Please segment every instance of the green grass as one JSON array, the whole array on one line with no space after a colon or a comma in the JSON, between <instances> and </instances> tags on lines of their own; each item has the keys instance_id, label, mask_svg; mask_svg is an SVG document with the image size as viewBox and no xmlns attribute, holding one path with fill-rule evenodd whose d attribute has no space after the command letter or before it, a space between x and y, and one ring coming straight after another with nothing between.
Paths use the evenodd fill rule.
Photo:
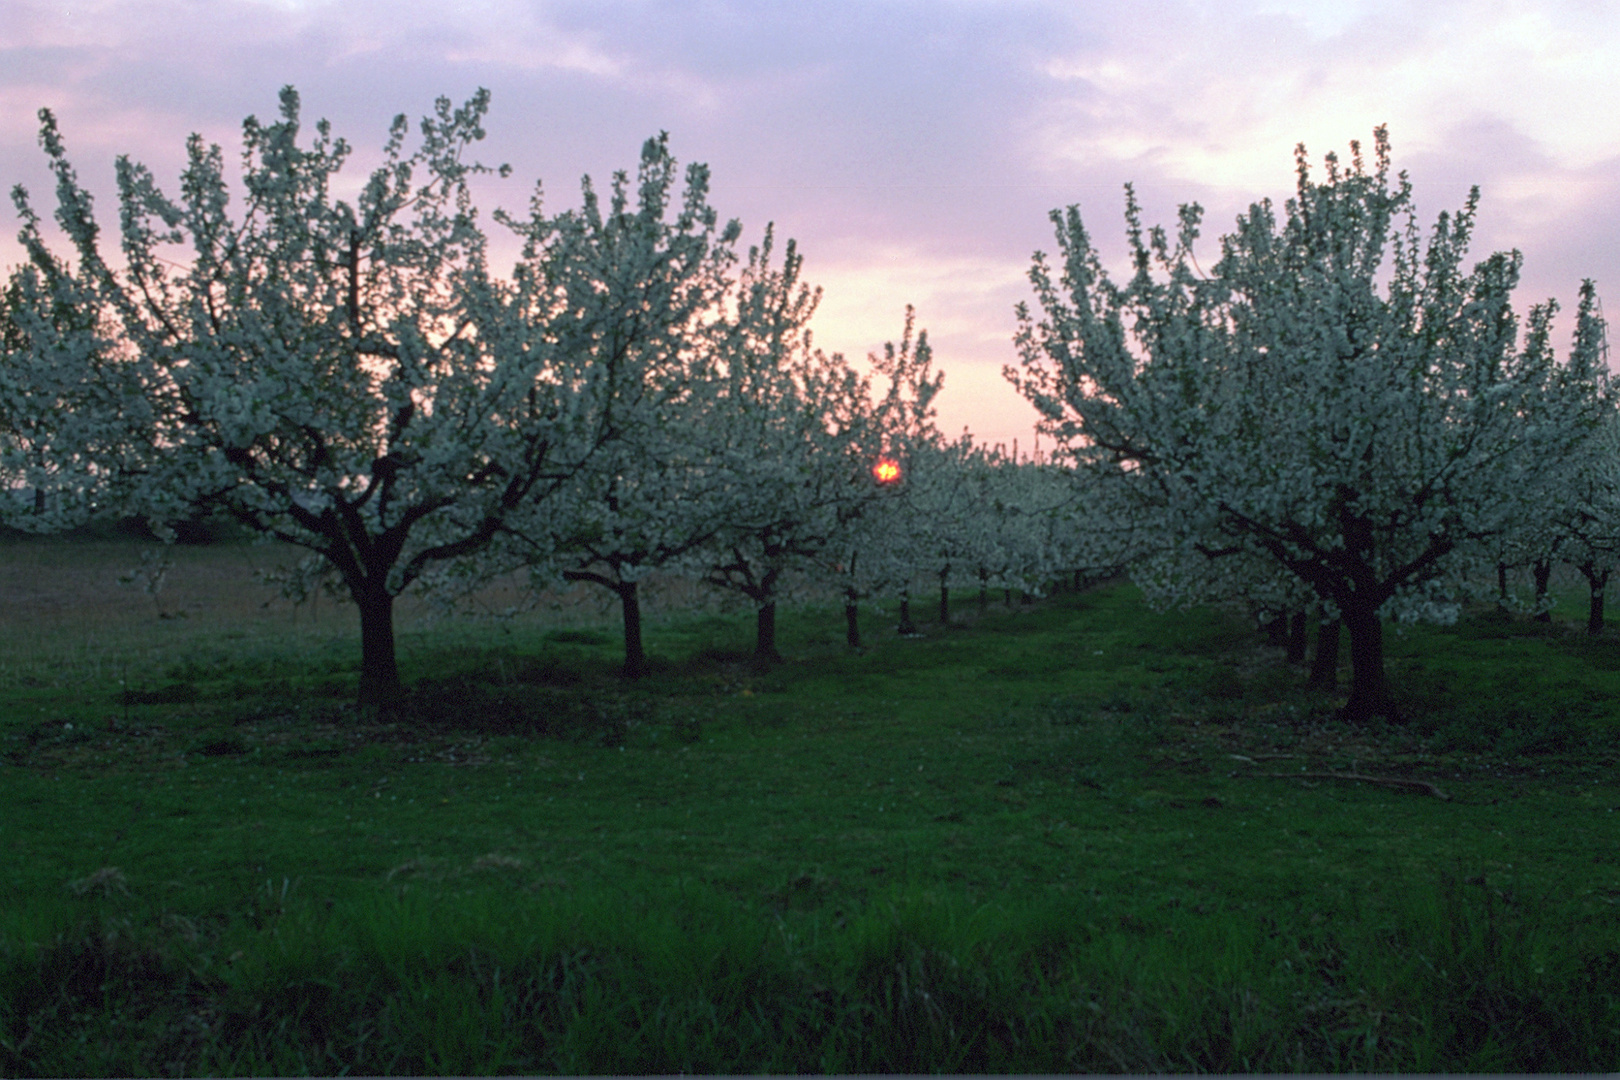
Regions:
<instances>
[{"instance_id":1,"label":"green grass","mask_svg":"<svg viewBox=\"0 0 1620 1080\"><path fill-rule=\"evenodd\" d=\"M166 620L144 594L75 619L72 606L5 617L0 694L0 1074L1077 1071L1603 1071L1620 1064L1620 792L1615 787L1620 640L1582 636L1580 597L1570 596L1551 629L1482 612L1457 626L1389 633L1390 673L1411 718L1403 726L1348 728L1243 621L1214 611L1154 615L1122 584L1013 609L961 607L961 624L902 641L878 611L867 611L865 652L845 650L841 610L796 609L779 620L788 664L762 675L748 668L751 617L649 605L653 679L621 684L611 617L576 602L504 622L402 617L400 654L412 696L398 717L356 712L357 645L342 607L296 614L227 584L248 553L221 547L183 551L171 586L191 613ZM79 583L133 558L127 546L17 547L29 587L48 593L53 572ZM1332 773L1427 781L1450 797L1324 777Z\"/></svg>"}]
</instances>

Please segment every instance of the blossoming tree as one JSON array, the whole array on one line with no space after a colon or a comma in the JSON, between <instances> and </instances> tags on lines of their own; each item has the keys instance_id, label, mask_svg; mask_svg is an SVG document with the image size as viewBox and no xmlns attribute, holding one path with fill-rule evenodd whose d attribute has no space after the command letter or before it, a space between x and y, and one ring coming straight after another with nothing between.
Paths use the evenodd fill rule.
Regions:
<instances>
[{"instance_id":1,"label":"blossoming tree","mask_svg":"<svg viewBox=\"0 0 1620 1080\"><path fill-rule=\"evenodd\" d=\"M1562 554L1563 560L1577 569L1587 581L1589 593L1587 632L1595 636L1603 630L1605 589L1615 568L1620 565L1620 417L1616 417L1603 427L1580 458L1571 485L1571 497L1561 518L1567 539Z\"/></svg>"},{"instance_id":2,"label":"blossoming tree","mask_svg":"<svg viewBox=\"0 0 1620 1080\"><path fill-rule=\"evenodd\" d=\"M648 572L674 563L711 539L720 525L713 466L699 433L716 379L715 362L731 325L723 311L740 228L734 220L719 229L717 213L707 202L708 168L691 165L681 203L671 220L670 203L677 169L663 137L645 144L632 207L627 174L617 173L605 213L586 178L582 210L549 219L536 208L530 222L512 223L528 242L519 278L543 296L532 316L575 362L612 375L613 395L602 400L600 422L616 432L552 505L530 501L507 519L503 544L534 570L599 585L615 593L623 616L626 677L639 678L649 670L641 633L640 582Z\"/></svg>"},{"instance_id":3,"label":"blossoming tree","mask_svg":"<svg viewBox=\"0 0 1620 1080\"><path fill-rule=\"evenodd\" d=\"M25 222L20 236L31 261L12 272L0 300L0 522L25 531L52 532L81 523L103 503L112 504L134 471L150 434L138 371L104 325L89 278L54 256L44 244L25 190L19 186L12 193ZM69 205L70 216L88 208Z\"/></svg>"},{"instance_id":4,"label":"blossoming tree","mask_svg":"<svg viewBox=\"0 0 1620 1080\"><path fill-rule=\"evenodd\" d=\"M821 293L801 282L802 258L790 241L781 268L771 266L769 246L754 250L740 280L735 311L697 438L712 466L707 477L717 498L715 535L693 555L692 566L710 586L744 596L756 609L755 666L766 667L782 659L776 644L776 605L798 578L833 546L873 496L871 477L872 408L868 381L857 376L840 354L828 355L813 346L808 326Z\"/></svg>"},{"instance_id":5,"label":"blossoming tree","mask_svg":"<svg viewBox=\"0 0 1620 1080\"><path fill-rule=\"evenodd\" d=\"M908 305L900 342L886 342L881 353L869 353L868 359L879 379L888 383L881 399L869 402L869 422L864 426L850 480L854 500L846 506L841 529L821 551L821 565L834 574L845 599L846 642L859 647L858 605L861 599L885 593L899 595L901 634L913 633L909 591L915 571L915 546L927 540L919 533L912 490L919 460L941 444L933 402L943 386L944 373L932 370L932 350L925 330L915 330L915 309Z\"/></svg>"},{"instance_id":6,"label":"blossoming tree","mask_svg":"<svg viewBox=\"0 0 1620 1080\"><path fill-rule=\"evenodd\" d=\"M306 548L320 568L336 573L359 609L362 643L360 702L385 705L401 693L394 643L393 601L431 566L476 552L490 542L516 507L557 492L617 430L611 409L620 372L596 364L551 325L590 325L594 309L574 310L533 270L510 283L491 277L467 178L487 169L464 158L483 134L486 90L457 109L441 98L408 152L406 119L396 118L379 165L352 203L332 197L332 186L350 151L321 121L308 145L301 144L298 95L288 87L277 123L244 122L241 209L234 215L221 150L192 136L178 202L162 193L146 167L118 159L123 270L103 260L89 196L77 183L50 113L42 113L42 140L58 179L58 219L74 246L78 265L66 288L117 325L119 359L141 392L126 412L101 407L87 414L102 426L139 418L146 452L122 471L140 476L127 504L162 520L177 505L220 509L255 532ZM95 445L95 433L61 431L55 437L74 452ZM77 386L97 377L84 357L68 368ZM34 264L46 275L49 254L30 236ZM33 221L25 196L18 196L26 223Z\"/></svg>"},{"instance_id":7,"label":"blossoming tree","mask_svg":"<svg viewBox=\"0 0 1620 1080\"><path fill-rule=\"evenodd\" d=\"M1350 170L1328 155L1325 183L1312 181L1303 146L1296 151L1297 190L1280 223L1270 201L1254 204L1222 242L1222 258L1205 277L1192 259L1202 211L1184 205L1175 242L1158 227L1145 234L1129 187L1126 217L1135 273L1123 287L1108 280L1075 207L1052 213L1064 262L1058 277L1039 253L1030 274L1042 316L1018 307L1020 367L1008 373L1045 416L1045 430L1094 451L1100 468L1122 484L1157 529L1209 560L1259 554L1304 583L1339 615L1351 641L1352 683L1346 714L1355 718L1397 714L1383 670L1382 618L1444 617L1469 568L1457 549L1512 527L1544 478L1612 406L1599 366L1602 324L1583 321L1569 363L1559 366L1546 342L1551 306L1533 307L1523 348L1509 298L1518 278L1519 256L1502 253L1462 269L1478 198L1477 188L1457 215L1442 215L1426 245L1421 243L1405 174L1391 187L1387 133L1379 128L1374 172L1367 172L1356 143ZM1179 600L1198 600L1195 582Z\"/></svg>"}]
</instances>

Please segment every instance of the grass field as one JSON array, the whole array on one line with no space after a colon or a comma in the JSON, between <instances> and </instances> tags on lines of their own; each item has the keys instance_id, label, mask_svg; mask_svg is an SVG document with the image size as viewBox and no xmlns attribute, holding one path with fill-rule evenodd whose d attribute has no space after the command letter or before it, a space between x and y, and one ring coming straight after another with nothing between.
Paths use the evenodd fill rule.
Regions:
<instances>
[{"instance_id":1,"label":"grass field","mask_svg":"<svg viewBox=\"0 0 1620 1080\"><path fill-rule=\"evenodd\" d=\"M611 612L570 597L514 620L444 619L407 607L401 614L401 662L412 695L397 717L355 711L358 647L352 611L325 599L295 611L251 578L281 553L236 545L181 549L159 593L116 584L140 554L129 542L11 543L0 558L0 1073L7 1075L620 1072L1151 1071L1609 1071L1620 1065L1620 638L1584 636L1584 600L1570 593L1549 626L1481 611L1452 628L1412 628L1387 637L1392 679L1410 714L1405 725L1350 729L1243 620L1216 611L1153 614L1124 583L1019 606L961 604L959 622L907 640L869 609L864 652L845 649L841 610L792 610L779 623L788 664L763 675L749 670L750 616L649 606L653 679L623 685Z\"/></svg>"}]
</instances>

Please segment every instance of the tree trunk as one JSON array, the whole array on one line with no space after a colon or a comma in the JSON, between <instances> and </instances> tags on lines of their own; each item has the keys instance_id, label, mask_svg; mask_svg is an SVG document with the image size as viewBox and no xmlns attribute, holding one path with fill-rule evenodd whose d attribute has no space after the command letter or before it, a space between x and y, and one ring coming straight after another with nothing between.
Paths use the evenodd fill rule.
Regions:
<instances>
[{"instance_id":1,"label":"tree trunk","mask_svg":"<svg viewBox=\"0 0 1620 1080\"><path fill-rule=\"evenodd\" d=\"M777 648L776 641L776 605L773 601L758 608L756 624L757 628L756 645L753 660L756 669L762 670L782 661L782 657Z\"/></svg>"},{"instance_id":2,"label":"tree trunk","mask_svg":"<svg viewBox=\"0 0 1620 1080\"><path fill-rule=\"evenodd\" d=\"M34 488L34 514L39 515L44 514L47 508L47 497L45 488Z\"/></svg>"},{"instance_id":3,"label":"tree trunk","mask_svg":"<svg viewBox=\"0 0 1620 1080\"><path fill-rule=\"evenodd\" d=\"M1286 613L1274 613L1272 617L1262 622L1261 627L1266 635L1269 644L1273 647L1284 648L1288 643L1288 621Z\"/></svg>"},{"instance_id":4,"label":"tree trunk","mask_svg":"<svg viewBox=\"0 0 1620 1080\"><path fill-rule=\"evenodd\" d=\"M625 652L623 675L626 679L633 680L645 677L649 672L642 636L642 625L637 582L631 581L617 583L614 588L620 599L622 608Z\"/></svg>"},{"instance_id":5,"label":"tree trunk","mask_svg":"<svg viewBox=\"0 0 1620 1080\"><path fill-rule=\"evenodd\" d=\"M861 647L857 610L858 592L854 582L855 565L859 554L857 550L851 554L848 570L850 577L845 592L846 640L848 647L857 649Z\"/></svg>"},{"instance_id":6,"label":"tree trunk","mask_svg":"<svg viewBox=\"0 0 1620 1080\"><path fill-rule=\"evenodd\" d=\"M909 604L909 592L902 594L900 605L900 621L897 630L902 635L911 635L917 633L911 618Z\"/></svg>"},{"instance_id":7,"label":"tree trunk","mask_svg":"<svg viewBox=\"0 0 1620 1080\"><path fill-rule=\"evenodd\" d=\"M1339 620L1324 620L1318 623L1316 652L1307 686L1312 689L1330 692L1335 690L1341 628Z\"/></svg>"},{"instance_id":8,"label":"tree trunk","mask_svg":"<svg viewBox=\"0 0 1620 1080\"><path fill-rule=\"evenodd\" d=\"M1535 594L1537 613L1534 617L1537 622L1549 623L1552 621L1550 611L1543 608L1547 597L1552 566L1550 560L1538 560L1533 563L1532 569L1535 586Z\"/></svg>"},{"instance_id":9,"label":"tree trunk","mask_svg":"<svg viewBox=\"0 0 1620 1080\"><path fill-rule=\"evenodd\" d=\"M981 586L979 591L978 600L978 606L981 614L987 610L988 602L987 573L981 571L980 578Z\"/></svg>"},{"instance_id":10,"label":"tree trunk","mask_svg":"<svg viewBox=\"0 0 1620 1080\"><path fill-rule=\"evenodd\" d=\"M362 641L362 663L359 690L359 704L363 706L387 706L395 704L403 694L397 664L392 612L394 598L385 587L385 578L377 578L367 582L364 588L351 590L360 612Z\"/></svg>"},{"instance_id":11,"label":"tree trunk","mask_svg":"<svg viewBox=\"0 0 1620 1080\"><path fill-rule=\"evenodd\" d=\"M940 586L939 621L942 626L949 624L949 601L947 580L949 571L949 566L939 572Z\"/></svg>"},{"instance_id":12,"label":"tree trunk","mask_svg":"<svg viewBox=\"0 0 1620 1080\"><path fill-rule=\"evenodd\" d=\"M1593 636L1601 634L1603 627L1604 599L1606 584L1610 574L1610 569L1598 571L1594 563L1589 562L1581 565L1580 570L1589 582L1589 615L1586 633Z\"/></svg>"},{"instance_id":13,"label":"tree trunk","mask_svg":"<svg viewBox=\"0 0 1620 1080\"><path fill-rule=\"evenodd\" d=\"M1507 565L1500 561L1497 565L1498 585L1498 610L1505 613L1508 609Z\"/></svg>"},{"instance_id":14,"label":"tree trunk","mask_svg":"<svg viewBox=\"0 0 1620 1080\"><path fill-rule=\"evenodd\" d=\"M1352 668L1352 679L1349 699L1343 710L1343 717L1353 721L1367 721L1379 716L1399 720L1385 675L1383 661L1382 622L1375 609L1363 604L1346 609L1341 603L1344 624L1349 633Z\"/></svg>"},{"instance_id":15,"label":"tree trunk","mask_svg":"<svg viewBox=\"0 0 1620 1080\"><path fill-rule=\"evenodd\" d=\"M1308 638L1305 613L1301 611L1294 611L1289 620L1289 634L1287 648L1287 662L1296 664L1305 662Z\"/></svg>"},{"instance_id":16,"label":"tree trunk","mask_svg":"<svg viewBox=\"0 0 1620 1080\"><path fill-rule=\"evenodd\" d=\"M1083 573L1081 569L1075 569L1073 572L1073 588L1076 593L1082 591L1083 583Z\"/></svg>"}]
</instances>

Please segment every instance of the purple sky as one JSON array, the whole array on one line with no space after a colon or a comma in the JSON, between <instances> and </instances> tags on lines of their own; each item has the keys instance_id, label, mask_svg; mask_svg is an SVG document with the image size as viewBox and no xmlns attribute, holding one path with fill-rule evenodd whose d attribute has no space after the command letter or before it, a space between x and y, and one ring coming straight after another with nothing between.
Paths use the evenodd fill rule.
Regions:
<instances>
[{"instance_id":1,"label":"purple sky","mask_svg":"<svg viewBox=\"0 0 1620 1080\"><path fill-rule=\"evenodd\" d=\"M462 102L482 85L494 94L482 159L515 167L511 180L481 188L481 208L522 210L534 180L544 179L551 208L577 205L579 177L634 167L642 139L668 129L677 159L711 165L715 207L745 224L744 243L757 241L768 221L800 243L808 279L826 288L815 331L818 345L859 359L900 334L905 304L915 304L948 379L938 406L943 430L1029 447L1034 414L1002 379L1032 250L1055 248L1047 211L1077 202L1112 269L1123 272L1122 184L1134 181L1149 222L1173 223L1178 202L1204 204L1206 266L1237 215L1254 199L1291 194L1293 145L1303 140L1315 161L1389 123L1396 169L1409 170L1424 227L1479 183L1484 194L1472 255L1518 247L1526 258L1518 306L1556 296L1562 349L1579 280L1591 276L1620 312L1620 5L1605 3L1385 3L1236 0L889 2L878 0L545 3L534 0L98 0L0 1L0 184L25 183L42 212L53 206L34 114L52 107L105 226L113 226L112 161L121 152L146 163L173 193L187 135L196 130L235 156L243 116L274 117L282 84L300 89L306 123L324 115L357 150L351 171L361 177L396 112L421 117L441 94ZM8 203L0 267L21 260Z\"/></svg>"}]
</instances>

